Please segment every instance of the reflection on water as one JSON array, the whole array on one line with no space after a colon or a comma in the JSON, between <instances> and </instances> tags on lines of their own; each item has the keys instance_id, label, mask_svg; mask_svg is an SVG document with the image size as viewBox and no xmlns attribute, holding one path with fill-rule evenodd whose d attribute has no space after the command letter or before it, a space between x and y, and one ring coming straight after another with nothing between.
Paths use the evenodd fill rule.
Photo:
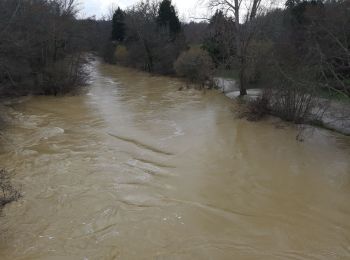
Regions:
<instances>
[{"instance_id":1,"label":"reflection on water","mask_svg":"<svg viewBox=\"0 0 350 260\"><path fill-rule=\"evenodd\" d=\"M4 133L0 163L14 174L14 180L23 187L24 199L6 207L1 223L0 259L346 259L350 258L350 139L327 131L313 130L302 143L295 140L297 130L291 126L275 127L281 123L274 119L256 123L235 119L232 112L236 106L221 94L214 91L176 91L183 84L175 79L152 76L124 68L94 63L93 82L85 94L68 97L31 97L2 109L3 116L9 124Z\"/></svg>"}]
</instances>

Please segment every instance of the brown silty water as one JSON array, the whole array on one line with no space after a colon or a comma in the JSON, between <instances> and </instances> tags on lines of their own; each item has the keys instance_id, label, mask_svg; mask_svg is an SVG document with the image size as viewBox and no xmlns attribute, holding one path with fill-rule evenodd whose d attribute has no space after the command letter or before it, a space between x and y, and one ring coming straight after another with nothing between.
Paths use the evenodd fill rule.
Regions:
<instances>
[{"instance_id":1,"label":"brown silty water","mask_svg":"<svg viewBox=\"0 0 350 260\"><path fill-rule=\"evenodd\" d=\"M94 62L92 66L92 84L80 95L60 97L31 97L21 99L2 108L3 119L8 122L3 134L0 162L13 176L14 182L22 187L23 198L5 207L1 221L0 259L230 259L350 259L350 138L323 130L306 129L303 143L296 141L297 129L276 119L253 122L235 118L236 104L217 91L177 90L184 84L177 79L154 76L128 69Z\"/></svg>"}]
</instances>

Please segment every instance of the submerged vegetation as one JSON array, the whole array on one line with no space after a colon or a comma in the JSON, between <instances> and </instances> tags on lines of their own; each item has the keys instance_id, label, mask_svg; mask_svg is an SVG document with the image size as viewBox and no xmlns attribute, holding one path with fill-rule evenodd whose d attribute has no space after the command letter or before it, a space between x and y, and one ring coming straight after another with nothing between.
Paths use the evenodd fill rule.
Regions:
<instances>
[{"instance_id":1,"label":"submerged vegetation","mask_svg":"<svg viewBox=\"0 0 350 260\"><path fill-rule=\"evenodd\" d=\"M0 169L0 214L2 209L6 204L18 200L21 196L20 192L14 186L11 181L9 173L3 169Z\"/></svg>"}]
</instances>

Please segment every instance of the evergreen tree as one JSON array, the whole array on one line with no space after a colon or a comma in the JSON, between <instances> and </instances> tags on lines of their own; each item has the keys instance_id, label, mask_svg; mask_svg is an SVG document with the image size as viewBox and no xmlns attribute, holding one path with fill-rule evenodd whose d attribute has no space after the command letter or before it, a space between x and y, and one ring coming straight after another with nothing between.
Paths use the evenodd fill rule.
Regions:
<instances>
[{"instance_id":1,"label":"evergreen tree","mask_svg":"<svg viewBox=\"0 0 350 260\"><path fill-rule=\"evenodd\" d=\"M231 64L229 64L230 59L235 53L235 48L234 39L235 35L234 26L234 21L224 15L224 13L219 9L211 18L208 26L206 36L203 42L202 48L208 52L213 60L216 66L225 65L228 69Z\"/></svg>"},{"instance_id":2,"label":"evergreen tree","mask_svg":"<svg viewBox=\"0 0 350 260\"><path fill-rule=\"evenodd\" d=\"M125 15L124 11L119 8L118 8L113 15L112 24L112 36L111 38L112 40L121 42L124 40L125 36Z\"/></svg>"},{"instance_id":3,"label":"evergreen tree","mask_svg":"<svg viewBox=\"0 0 350 260\"><path fill-rule=\"evenodd\" d=\"M168 27L169 31L172 35L174 35L178 34L181 30L181 25L178 17L174 7L171 2L171 0L163 0L160 4L158 12L157 22L159 27Z\"/></svg>"}]
</instances>

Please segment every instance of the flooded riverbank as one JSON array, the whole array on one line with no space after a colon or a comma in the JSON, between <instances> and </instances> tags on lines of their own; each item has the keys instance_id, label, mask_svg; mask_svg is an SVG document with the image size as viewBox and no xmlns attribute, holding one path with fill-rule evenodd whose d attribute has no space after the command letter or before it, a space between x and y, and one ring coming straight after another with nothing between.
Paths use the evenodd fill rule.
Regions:
<instances>
[{"instance_id":1,"label":"flooded riverbank","mask_svg":"<svg viewBox=\"0 0 350 260\"><path fill-rule=\"evenodd\" d=\"M234 118L235 104L217 91L177 91L182 84L178 79L152 76L124 68L96 63L92 66L92 85L81 95L61 97L30 97L3 108L4 120L9 123L4 132L0 164L14 174L14 181L22 187L23 199L7 206L1 219L0 259L345 259L350 258L350 138L322 130L307 131L305 142L296 142L297 129L274 119L253 123Z\"/></svg>"}]
</instances>

